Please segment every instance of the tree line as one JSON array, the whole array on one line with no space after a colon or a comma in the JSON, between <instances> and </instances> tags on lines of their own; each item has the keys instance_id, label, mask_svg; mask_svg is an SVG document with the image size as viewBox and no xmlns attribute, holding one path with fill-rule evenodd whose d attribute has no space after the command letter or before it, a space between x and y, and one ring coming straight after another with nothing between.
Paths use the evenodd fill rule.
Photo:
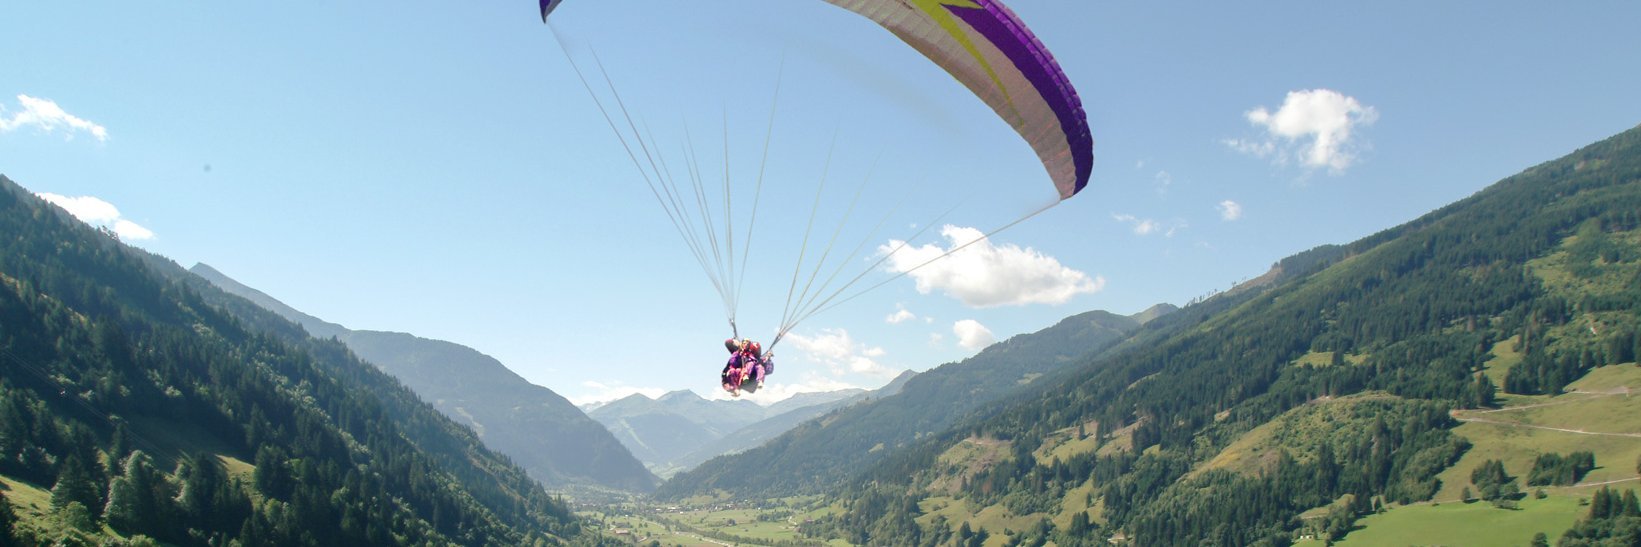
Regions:
<instances>
[{"instance_id":1,"label":"tree line","mask_svg":"<svg viewBox=\"0 0 1641 547\"><path fill-rule=\"evenodd\" d=\"M0 177L0 273L0 363L7 372L0 385L0 474L52 489L52 516L75 526L13 528L27 543L56 541L83 531L92 537L103 522L126 537L141 536L178 545L285 545L553 543L601 541L583 530L563 502L552 498L512 463L484 449L472 432L449 421L337 342L310 339L299 327L207 288L170 262L123 246L109 234L93 231ZM222 457L255 464L251 479L226 472Z\"/></svg>"}]
</instances>

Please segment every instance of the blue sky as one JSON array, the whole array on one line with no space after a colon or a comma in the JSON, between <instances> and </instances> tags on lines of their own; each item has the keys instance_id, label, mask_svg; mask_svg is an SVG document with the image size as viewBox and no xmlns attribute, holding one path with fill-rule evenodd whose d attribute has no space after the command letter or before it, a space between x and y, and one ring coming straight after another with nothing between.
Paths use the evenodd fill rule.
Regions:
<instances>
[{"instance_id":1,"label":"blue sky","mask_svg":"<svg viewBox=\"0 0 1641 547\"><path fill-rule=\"evenodd\" d=\"M203 261L304 311L355 329L395 330L459 342L493 355L528 379L579 401L688 388L712 397L728 331L719 298L680 241L567 63L553 28L583 69L602 59L625 102L676 163L691 143L709 183L721 184L726 167L736 193L749 190L774 112L765 191L738 313L742 334L766 340L778 322L817 187L822 189L815 239L842 225L837 254L865 242L865 254L843 263L850 275L865 270L875 250L952 211L913 245L926 252L951 245L943 236L999 227L1053 198L1052 186L1028 146L966 89L873 23L817 0L685 2L570 0L543 26L533 3L325 3L79 6L53 2L13 2L0 10L0 173L186 266ZM1069 315L1099 308L1129 315L1161 302L1181 304L1263 273L1274 261L1317 245L1346 242L1417 217L1522 169L1641 123L1641 45L1633 33L1641 5L1632 2L1344 3L1015 2L1009 4L1056 56L1083 98L1096 142L1094 174L1084 193L949 260L900 278L804 322L777 350L782 365L765 397L843 386L877 387L903 369L923 370L970 355L985 342L1043 328ZM838 221L852 195L864 188L854 218ZM863 286L891 278L872 270Z\"/></svg>"}]
</instances>

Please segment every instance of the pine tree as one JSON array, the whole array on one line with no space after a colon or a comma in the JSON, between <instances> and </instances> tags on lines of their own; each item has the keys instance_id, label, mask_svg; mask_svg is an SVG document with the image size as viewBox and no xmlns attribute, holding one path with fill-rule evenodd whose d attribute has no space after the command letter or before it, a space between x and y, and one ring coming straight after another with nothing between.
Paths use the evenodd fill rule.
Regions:
<instances>
[{"instance_id":1,"label":"pine tree","mask_svg":"<svg viewBox=\"0 0 1641 547\"><path fill-rule=\"evenodd\" d=\"M184 461L179 474L182 484L179 502L184 513L196 522L205 522L211 519L213 511L213 498L226 481L224 473L211 456L203 453L196 453Z\"/></svg>"},{"instance_id":2,"label":"pine tree","mask_svg":"<svg viewBox=\"0 0 1641 547\"><path fill-rule=\"evenodd\" d=\"M151 460L142 450L132 452L123 465L124 473L111 481L110 490L105 516L110 525L122 531L147 533L160 539L168 537L167 526L174 525L177 512L173 506L176 498L175 489L153 465Z\"/></svg>"},{"instance_id":3,"label":"pine tree","mask_svg":"<svg viewBox=\"0 0 1641 547\"><path fill-rule=\"evenodd\" d=\"M1473 470L1471 476L1472 482L1480 491L1481 499L1491 501L1512 497L1519 492L1513 479L1509 477L1501 461L1497 460L1488 460Z\"/></svg>"},{"instance_id":4,"label":"pine tree","mask_svg":"<svg viewBox=\"0 0 1641 547\"><path fill-rule=\"evenodd\" d=\"M255 458L254 484L259 491L273 498L284 500L290 499L295 480L285 462L284 452L272 446L263 446L258 451Z\"/></svg>"},{"instance_id":5,"label":"pine tree","mask_svg":"<svg viewBox=\"0 0 1641 547\"><path fill-rule=\"evenodd\" d=\"M1478 372L1475 376L1472 392L1476 407L1491 407L1495 402L1496 390L1492 381L1484 374Z\"/></svg>"},{"instance_id":6,"label":"pine tree","mask_svg":"<svg viewBox=\"0 0 1641 547\"><path fill-rule=\"evenodd\" d=\"M139 530L144 524L144 519L149 512L146 501L147 497L138 483L139 479L132 476L131 469L127 468L125 473L115 478L110 485L109 499L104 513L110 526L118 530L127 531Z\"/></svg>"},{"instance_id":7,"label":"pine tree","mask_svg":"<svg viewBox=\"0 0 1641 547\"><path fill-rule=\"evenodd\" d=\"M113 477L123 473L123 463L131 451L131 441L129 431L124 420L117 420L115 426L108 452L108 476Z\"/></svg>"},{"instance_id":8,"label":"pine tree","mask_svg":"<svg viewBox=\"0 0 1641 547\"><path fill-rule=\"evenodd\" d=\"M969 547L982 547L989 537L989 533L983 528L975 532L974 536L968 542Z\"/></svg>"},{"instance_id":9,"label":"pine tree","mask_svg":"<svg viewBox=\"0 0 1641 547\"><path fill-rule=\"evenodd\" d=\"M1604 519L1611 516L1613 503L1612 497L1612 493L1609 487L1604 486L1593 495L1590 507L1589 516L1590 519Z\"/></svg>"},{"instance_id":10,"label":"pine tree","mask_svg":"<svg viewBox=\"0 0 1641 547\"><path fill-rule=\"evenodd\" d=\"M1074 535L1083 535L1090 529L1090 519L1085 511L1080 511L1074 514L1067 529L1067 533Z\"/></svg>"},{"instance_id":11,"label":"pine tree","mask_svg":"<svg viewBox=\"0 0 1641 547\"><path fill-rule=\"evenodd\" d=\"M1325 441L1319 446L1316 461L1316 472L1315 476L1317 487L1327 490L1332 490L1338 486L1338 479L1340 471L1340 467L1333 451L1331 443Z\"/></svg>"},{"instance_id":12,"label":"pine tree","mask_svg":"<svg viewBox=\"0 0 1641 547\"><path fill-rule=\"evenodd\" d=\"M99 488L93 482L84 465L78 457L71 455L63 460L56 483L51 492L51 506L53 510L61 510L70 503L77 502L87 509L100 506Z\"/></svg>"},{"instance_id":13,"label":"pine tree","mask_svg":"<svg viewBox=\"0 0 1641 547\"><path fill-rule=\"evenodd\" d=\"M5 496L3 491L0 491L0 547L12 547L20 544L15 537L14 529L17 518L11 505Z\"/></svg>"},{"instance_id":14,"label":"pine tree","mask_svg":"<svg viewBox=\"0 0 1641 547\"><path fill-rule=\"evenodd\" d=\"M72 501L54 511L60 523L74 529L89 532L95 530L97 526L88 508L77 501Z\"/></svg>"}]
</instances>

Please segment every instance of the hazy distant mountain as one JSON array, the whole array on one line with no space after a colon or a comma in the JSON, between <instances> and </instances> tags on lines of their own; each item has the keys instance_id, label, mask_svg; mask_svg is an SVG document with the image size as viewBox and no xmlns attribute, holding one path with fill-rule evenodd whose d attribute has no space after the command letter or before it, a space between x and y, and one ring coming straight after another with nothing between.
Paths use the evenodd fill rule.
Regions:
<instances>
[{"instance_id":1,"label":"hazy distant mountain","mask_svg":"<svg viewBox=\"0 0 1641 547\"><path fill-rule=\"evenodd\" d=\"M799 394L766 407L744 400L707 400L688 390L669 392L656 399L637 394L596 406L589 406L588 415L602 424L636 457L657 474L666 476L691 467L724 452L754 446L803 421L790 416L814 417L847 402L854 402L869 393L865 390L851 389Z\"/></svg>"},{"instance_id":2,"label":"hazy distant mountain","mask_svg":"<svg viewBox=\"0 0 1641 547\"><path fill-rule=\"evenodd\" d=\"M529 383L495 359L470 348L450 342L426 339L403 333L351 330L300 312L259 291L239 283L203 263L189 270L228 292L236 294L299 324L316 336L337 338L361 357L393 375L444 414L474 429L489 447L508 456L546 484L554 486L588 483L628 490L648 491L658 480L602 426L585 415L570 402L549 389Z\"/></svg>"},{"instance_id":3,"label":"hazy distant mountain","mask_svg":"<svg viewBox=\"0 0 1641 547\"><path fill-rule=\"evenodd\" d=\"M896 394L917 373L909 370L903 372L888 384L876 390L850 390L798 395L771 406L767 409L773 415L763 420L746 426L730 434L706 444L674 462L680 470L689 470L717 456L737 453L754 448L807 421L847 406ZM846 398L830 400L804 396L829 396L850 393ZM823 401L815 404L806 404L816 400Z\"/></svg>"},{"instance_id":4,"label":"hazy distant mountain","mask_svg":"<svg viewBox=\"0 0 1641 547\"><path fill-rule=\"evenodd\" d=\"M1038 332L1019 335L985 348L979 354L957 363L949 363L909 378L897 394L846 407L822 420L809 420L758 447L713 461L673 477L656 492L663 497L682 496L697 492L723 490L746 496L816 490L829 486L923 435L945 430L950 424L982 404L1004 396L1075 361L1080 356L1098 350L1123 339L1140 326L1140 320L1099 310L1073 316ZM1159 314L1169 308L1154 308Z\"/></svg>"}]
</instances>

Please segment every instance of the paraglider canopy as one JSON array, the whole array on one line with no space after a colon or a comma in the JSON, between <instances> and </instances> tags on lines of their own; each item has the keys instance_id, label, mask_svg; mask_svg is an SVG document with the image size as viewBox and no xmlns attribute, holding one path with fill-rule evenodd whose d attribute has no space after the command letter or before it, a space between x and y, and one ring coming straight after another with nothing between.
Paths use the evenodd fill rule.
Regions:
<instances>
[{"instance_id":1,"label":"paraglider canopy","mask_svg":"<svg viewBox=\"0 0 1641 547\"><path fill-rule=\"evenodd\" d=\"M540 11L543 22L546 22L549 14L561 4L563 0L540 0Z\"/></svg>"},{"instance_id":2,"label":"paraglider canopy","mask_svg":"<svg viewBox=\"0 0 1641 547\"><path fill-rule=\"evenodd\" d=\"M825 0L877 23L963 84L1034 149L1053 182L1058 200L910 268L897 268L896 276L847 295L843 294L935 222L922 222L917 234L898 242L853 278L841 274L844 266L864 248L864 243L822 278L823 269L841 230L825 241L818 260L808 263L807 281L800 282L820 197L819 191L805 227L780 323L768 346L771 352L798 323L1013 226L1080 192L1087 184L1093 161L1092 142L1086 117L1076 91L1051 54L1018 17L998 0ZM763 169L760 165L744 239L738 248L727 166L722 205L715 216L693 161L687 186L676 185L664 160L627 109L601 61L597 64L619 116L614 116L564 46L566 58L669 219L722 298L730 331L739 338L736 314L763 182ZM540 0L540 13L545 23L563 0ZM768 160L768 138L766 133L763 159ZM773 130L774 110L772 105L769 131ZM827 168L821 169L823 186Z\"/></svg>"},{"instance_id":3,"label":"paraglider canopy","mask_svg":"<svg viewBox=\"0 0 1641 547\"><path fill-rule=\"evenodd\" d=\"M987 104L1033 148L1052 179L1061 200L1072 197L1086 186L1093 163L1093 141L1079 96L1051 54L1020 19L999 0L825 0L878 23L953 76ZM565 0L540 0L543 22Z\"/></svg>"}]
</instances>

